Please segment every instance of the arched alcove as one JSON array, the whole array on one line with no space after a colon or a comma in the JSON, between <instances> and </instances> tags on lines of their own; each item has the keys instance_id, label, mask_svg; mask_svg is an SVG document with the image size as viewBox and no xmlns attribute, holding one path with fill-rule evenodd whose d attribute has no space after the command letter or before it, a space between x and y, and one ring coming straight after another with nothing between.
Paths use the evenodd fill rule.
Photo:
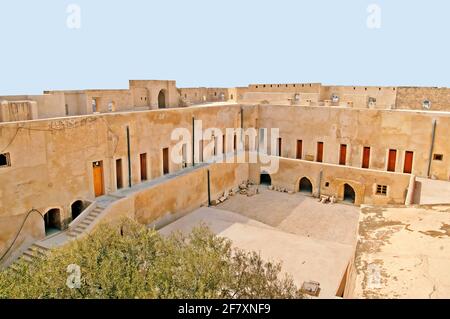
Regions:
<instances>
[{"instance_id":1,"label":"arched alcove","mask_svg":"<svg viewBox=\"0 0 450 319\"><path fill-rule=\"evenodd\" d=\"M161 90L158 95L158 108L166 108L166 94L165 90Z\"/></svg>"},{"instance_id":2,"label":"arched alcove","mask_svg":"<svg viewBox=\"0 0 450 319\"><path fill-rule=\"evenodd\" d=\"M61 230L61 210L56 208L52 209L51 209L44 215L45 231L46 236L52 235L53 234Z\"/></svg>"},{"instance_id":3,"label":"arched alcove","mask_svg":"<svg viewBox=\"0 0 450 319\"><path fill-rule=\"evenodd\" d=\"M78 200L74 202L73 202L71 206L71 212L72 220L74 220L81 214L84 209L84 205L83 201L79 200Z\"/></svg>"},{"instance_id":4,"label":"arched alcove","mask_svg":"<svg viewBox=\"0 0 450 319\"><path fill-rule=\"evenodd\" d=\"M311 181L306 177L304 177L300 179L299 184L299 192L312 195L313 191L313 187Z\"/></svg>"},{"instance_id":5,"label":"arched alcove","mask_svg":"<svg viewBox=\"0 0 450 319\"><path fill-rule=\"evenodd\" d=\"M344 184L344 198L343 196L344 201L354 204L356 196L353 187L348 184Z\"/></svg>"},{"instance_id":6,"label":"arched alcove","mask_svg":"<svg viewBox=\"0 0 450 319\"><path fill-rule=\"evenodd\" d=\"M261 185L265 185L270 186L271 184L271 178L270 174L265 173L261 173L260 178L260 183Z\"/></svg>"}]
</instances>

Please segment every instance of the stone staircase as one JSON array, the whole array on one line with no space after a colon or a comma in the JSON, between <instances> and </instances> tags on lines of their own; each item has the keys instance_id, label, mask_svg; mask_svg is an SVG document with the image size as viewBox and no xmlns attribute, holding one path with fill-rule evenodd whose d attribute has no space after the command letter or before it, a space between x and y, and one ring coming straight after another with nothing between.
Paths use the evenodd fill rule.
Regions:
<instances>
[{"instance_id":1,"label":"stone staircase","mask_svg":"<svg viewBox=\"0 0 450 319\"><path fill-rule=\"evenodd\" d=\"M68 232L67 230L67 236L74 238L76 238L84 233L85 233L88 228L101 213L103 212L104 208L98 206L95 208L85 217L83 219L77 226L72 229L69 228Z\"/></svg>"},{"instance_id":2,"label":"stone staircase","mask_svg":"<svg viewBox=\"0 0 450 319\"><path fill-rule=\"evenodd\" d=\"M31 263L38 258L41 258L47 256L51 249L57 247L61 246L72 240L75 240L87 232L92 224L106 208L106 206L101 206L97 205L84 216L78 216L82 220L77 220L76 225L66 230L52 236L43 239L33 244L27 249L8 266L16 272L18 269L18 263L22 262ZM106 200L111 202L111 197Z\"/></svg>"},{"instance_id":3,"label":"stone staircase","mask_svg":"<svg viewBox=\"0 0 450 319\"><path fill-rule=\"evenodd\" d=\"M31 263L36 260L47 256L50 250L46 247L41 245L38 243L33 243L25 252L24 250L23 254L9 267L15 271L19 270L18 269L18 263L21 262Z\"/></svg>"}]
</instances>

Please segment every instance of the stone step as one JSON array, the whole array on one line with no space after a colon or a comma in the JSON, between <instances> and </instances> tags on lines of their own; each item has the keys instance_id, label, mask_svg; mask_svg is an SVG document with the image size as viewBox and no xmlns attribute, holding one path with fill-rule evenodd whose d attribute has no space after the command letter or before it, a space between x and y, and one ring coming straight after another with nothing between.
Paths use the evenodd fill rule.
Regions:
<instances>
[{"instance_id":1,"label":"stone step","mask_svg":"<svg viewBox=\"0 0 450 319\"><path fill-rule=\"evenodd\" d=\"M10 270L11 268L14 272L18 272L19 270L18 265L16 262L9 266Z\"/></svg>"},{"instance_id":2,"label":"stone step","mask_svg":"<svg viewBox=\"0 0 450 319\"><path fill-rule=\"evenodd\" d=\"M95 217L99 216L99 213L91 212L86 216L89 217Z\"/></svg>"},{"instance_id":3,"label":"stone step","mask_svg":"<svg viewBox=\"0 0 450 319\"><path fill-rule=\"evenodd\" d=\"M34 243L31 247L41 250L45 251L49 251L50 249L47 247L41 245L37 243Z\"/></svg>"},{"instance_id":4,"label":"stone step","mask_svg":"<svg viewBox=\"0 0 450 319\"><path fill-rule=\"evenodd\" d=\"M26 256L32 259L35 258L36 258L36 257L33 251L29 249L28 250L24 252L22 256Z\"/></svg>"},{"instance_id":5,"label":"stone step","mask_svg":"<svg viewBox=\"0 0 450 319\"><path fill-rule=\"evenodd\" d=\"M75 229L84 230L82 231L86 230L87 226L83 225L81 223L74 228Z\"/></svg>"},{"instance_id":6,"label":"stone step","mask_svg":"<svg viewBox=\"0 0 450 319\"><path fill-rule=\"evenodd\" d=\"M46 256L49 251L49 249L45 247L39 246L35 244L28 249L30 250L34 253L40 256Z\"/></svg>"},{"instance_id":7,"label":"stone step","mask_svg":"<svg viewBox=\"0 0 450 319\"><path fill-rule=\"evenodd\" d=\"M24 261L28 263L32 263L34 259L34 257L30 257L25 255L22 255L20 258L20 260Z\"/></svg>"},{"instance_id":8,"label":"stone step","mask_svg":"<svg viewBox=\"0 0 450 319\"><path fill-rule=\"evenodd\" d=\"M82 229L78 227L77 227L73 229L72 228L71 232L80 234L84 232L83 231L86 229Z\"/></svg>"}]
</instances>

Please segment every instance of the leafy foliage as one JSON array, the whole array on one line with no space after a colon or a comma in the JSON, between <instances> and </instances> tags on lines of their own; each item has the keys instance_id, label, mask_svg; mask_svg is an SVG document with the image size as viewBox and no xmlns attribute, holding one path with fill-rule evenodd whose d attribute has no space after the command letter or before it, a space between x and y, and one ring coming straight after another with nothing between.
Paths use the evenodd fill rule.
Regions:
<instances>
[{"instance_id":1,"label":"leafy foliage","mask_svg":"<svg viewBox=\"0 0 450 319\"><path fill-rule=\"evenodd\" d=\"M0 298L184 298L295 298L302 297L289 276L281 276L281 265L263 261L259 255L232 248L230 241L216 236L204 226L200 226L187 235L177 233L164 237L154 230L150 230L129 220L123 220L117 227L103 225L92 234L58 249L53 250L48 257L37 259L33 263L20 262L15 269L8 269L0 273ZM68 277L67 268L71 263L81 267L81 288L69 288L66 283Z\"/></svg>"}]
</instances>

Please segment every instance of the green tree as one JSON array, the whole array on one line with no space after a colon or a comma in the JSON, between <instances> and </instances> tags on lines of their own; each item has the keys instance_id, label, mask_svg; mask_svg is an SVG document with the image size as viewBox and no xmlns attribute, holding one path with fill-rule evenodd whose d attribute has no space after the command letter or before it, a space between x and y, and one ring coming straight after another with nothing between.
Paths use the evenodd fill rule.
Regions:
<instances>
[{"instance_id":1,"label":"green tree","mask_svg":"<svg viewBox=\"0 0 450 319\"><path fill-rule=\"evenodd\" d=\"M187 235L178 232L166 237L130 220L123 220L118 226L102 225L92 234L53 251L46 257L36 260L31 263L19 262L15 270L10 268L0 273L0 298L175 298L302 298L291 277L281 275L281 264L263 261L257 253L232 248L230 240L215 236L206 226L200 226ZM70 265L78 265L81 270L81 285L77 288L69 288L66 283L69 274L66 269Z\"/></svg>"}]
</instances>

